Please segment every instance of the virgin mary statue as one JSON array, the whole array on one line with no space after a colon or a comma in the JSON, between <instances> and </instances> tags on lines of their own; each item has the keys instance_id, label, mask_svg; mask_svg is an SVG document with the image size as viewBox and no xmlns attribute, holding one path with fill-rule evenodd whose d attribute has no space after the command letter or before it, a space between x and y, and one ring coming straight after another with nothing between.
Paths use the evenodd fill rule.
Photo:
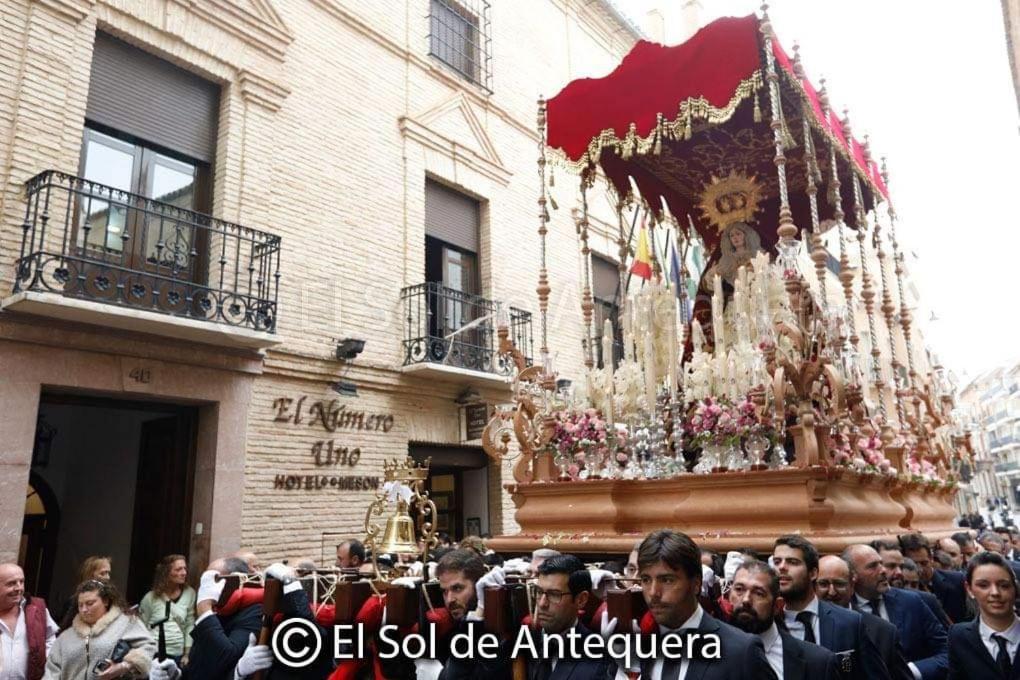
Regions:
<instances>
[{"instance_id":1,"label":"virgin mary statue","mask_svg":"<svg viewBox=\"0 0 1020 680\"><path fill-rule=\"evenodd\" d=\"M717 266L717 272L726 283L733 286L739 267L749 265L751 261L759 252L763 252L760 241L760 236L751 226L743 222L737 221L727 226L722 235L720 242L721 256Z\"/></svg>"}]
</instances>

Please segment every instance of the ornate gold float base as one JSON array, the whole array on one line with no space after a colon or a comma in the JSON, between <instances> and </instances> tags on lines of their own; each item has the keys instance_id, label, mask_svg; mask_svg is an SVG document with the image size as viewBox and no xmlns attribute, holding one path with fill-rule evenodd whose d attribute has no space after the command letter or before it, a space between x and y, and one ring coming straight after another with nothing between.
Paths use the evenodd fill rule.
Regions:
<instances>
[{"instance_id":1,"label":"ornate gold float base","mask_svg":"<svg viewBox=\"0 0 1020 680\"><path fill-rule=\"evenodd\" d=\"M895 536L915 529L934 539L954 532L953 490L921 486L841 468L814 466L776 470L690 475L668 480L602 480L571 482L533 482L507 486L517 507L516 519L521 528L520 534L499 536L486 543L499 552L528 552L542 546L579 554L627 553L648 532L665 527L685 532L703 547L720 550L750 547L760 551L770 550L777 535L799 533L812 541L823 552L838 552L849 544Z\"/></svg>"}]
</instances>

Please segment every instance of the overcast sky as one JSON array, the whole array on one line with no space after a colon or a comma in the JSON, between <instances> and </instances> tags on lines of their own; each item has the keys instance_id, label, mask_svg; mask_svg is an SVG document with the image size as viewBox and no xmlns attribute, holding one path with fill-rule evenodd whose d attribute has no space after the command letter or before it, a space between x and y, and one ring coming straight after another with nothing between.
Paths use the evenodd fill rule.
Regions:
<instances>
[{"instance_id":1,"label":"overcast sky","mask_svg":"<svg viewBox=\"0 0 1020 680\"><path fill-rule=\"evenodd\" d=\"M1020 360L1020 306L1016 301L1020 271L1020 233L1017 215L1020 193L1020 122L1009 66L1000 0L970 0L964 3L941 0L775 0L769 4L775 30L788 52L797 40L805 69L812 82L825 75L831 103L838 112L848 106L855 135L870 134L874 157L888 157L891 195L899 216L898 236L922 299L922 308L915 313L929 345L964 382L986 369ZM701 25L724 15L745 15L757 10L761 2L741 0L702 0ZM680 0L616 0L617 5L641 26L648 8Z\"/></svg>"}]
</instances>

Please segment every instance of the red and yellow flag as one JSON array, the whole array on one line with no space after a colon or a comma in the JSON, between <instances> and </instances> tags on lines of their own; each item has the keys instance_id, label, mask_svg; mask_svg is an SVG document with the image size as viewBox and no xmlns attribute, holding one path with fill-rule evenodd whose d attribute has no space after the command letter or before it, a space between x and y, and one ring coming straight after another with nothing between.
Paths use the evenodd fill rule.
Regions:
<instances>
[{"instance_id":1,"label":"red and yellow flag","mask_svg":"<svg viewBox=\"0 0 1020 680\"><path fill-rule=\"evenodd\" d=\"M647 229L642 225L639 232L635 257L630 269L630 273L646 280L651 280L653 273L652 267L651 252L649 244Z\"/></svg>"}]
</instances>

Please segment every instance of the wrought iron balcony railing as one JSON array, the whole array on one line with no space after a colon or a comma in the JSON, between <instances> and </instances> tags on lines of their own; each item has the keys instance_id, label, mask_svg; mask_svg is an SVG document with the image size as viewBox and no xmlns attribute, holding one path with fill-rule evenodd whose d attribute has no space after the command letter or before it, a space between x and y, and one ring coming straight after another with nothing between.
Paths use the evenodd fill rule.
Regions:
<instances>
[{"instance_id":1,"label":"wrought iron balcony railing","mask_svg":"<svg viewBox=\"0 0 1020 680\"><path fill-rule=\"evenodd\" d=\"M401 301L405 319L404 366L427 363L445 365L504 376L510 375L513 370L512 362L499 355L496 328L497 302L429 282L405 288L401 291ZM510 306L510 338L530 363L533 356L533 342L531 313Z\"/></svg>"},{"instance_id":2,"label":"wrought iron balcony railing","mask_svg":"<svg viewBox=\"0 0 1020 680\"><path fill-rule=\"evenodd\" d=\"M26 182L27 201L20 254L15 269L14 292L38 291L272 333L276 330L281 237L224 221L173 204L173 194L156 200L48 169Z\"/></svg>"}]
</instances>

